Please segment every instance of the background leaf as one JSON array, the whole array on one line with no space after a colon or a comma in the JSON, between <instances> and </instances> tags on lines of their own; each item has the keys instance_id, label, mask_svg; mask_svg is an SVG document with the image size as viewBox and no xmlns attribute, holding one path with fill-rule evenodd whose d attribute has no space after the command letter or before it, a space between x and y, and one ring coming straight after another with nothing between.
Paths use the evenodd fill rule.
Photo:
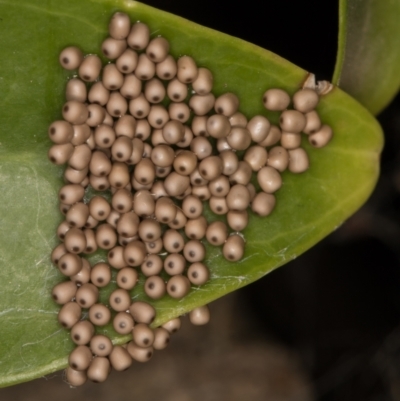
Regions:
<instances>
[{"instance_id":1,"label":"background leaf","mask_svg":"<svg viewBox=\"0 0 400 401\"><path fill-rule=\"evenodd\" d=\"M400 30L399 18L400 12L400 0L339 0L339 38L337 59L332 82L354 97L368 109L372 114L376 115L389 104L400 88L400 48L399 44Z\"/></svg>"},{"instance_id":2,"label":"background leaf","mask_svg":"<svg viewBox=\"0 0 400 401\"><path fill-rule=\"evenodd\" d=\"M117 10L129 12L133 20L148 22L154 35L162 35L171 41L171 51L177 57L184 54L192 55L200 65L210 68L214 74L216 95L231 90L241 97L241 109L248 117L261 113L276 121L278 115L266 112L261 103L262 93L269 87L281 87L293 94L301 86L308 73L280 57L243 41L208 29L136 2L116 0L62 0L46 3L36 0L15 3L0 0L0 40L3 56L0 84L0 118L2 125L0 136L0 180L2 192L0 206L0 336L0 385L4 386L32 379L65 367L68 353L73 347L67 332L59 327L56 317L58 308L48 297L52 287L63 278L49 260L51 249L58 243L54 232L62 218L57 206L57 193L62 183L62 168L51 165L46 156L50 142L47 137L47 127L54 120L60 118L67 73L58 65L58 54L66 45L78 45L86 53L99 53L101 41L106 37L109 18ZM379 125L365 109L342 91L335 89L322 99L318 109L323 121L331 125L336 133L329 147L319 150L312 149L304 142L311 159L311 169L305 174L297 176L287 172L283 174L284 185L277 195L277 208L269 218L261 219L251 215L249 227L244 232L247 242L245 256L239 263L229 263L220 257L220 248L207 247L207 261L212 274L211 281L199 289L195 288L183 301L176 301L166 297L154 303L158 312L156 325L224 295L257 279L305 251L338 226L364 202L374 187L379 171L379 155L382 145L382 135ZM119 343L127 342L127 337L117 337L110 327L103 329ZM147 299L139 287L132 292L135 299ZM111 284L102 293L102 300L106 301L115 284ZM91 261L101 260L102 255L95 255Z\"/></svg>"}]
</instances>

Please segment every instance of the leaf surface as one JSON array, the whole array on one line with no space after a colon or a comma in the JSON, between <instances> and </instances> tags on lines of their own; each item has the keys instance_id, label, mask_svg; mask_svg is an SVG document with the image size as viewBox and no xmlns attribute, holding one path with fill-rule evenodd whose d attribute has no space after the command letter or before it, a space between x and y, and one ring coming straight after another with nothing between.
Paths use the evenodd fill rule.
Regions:
<instances>
[{"instance_id":1,"label":"leaf surface","mask_svg":"<svg viewBox=\"0 0 400 401\"><path fill-rule=\"evenodd\" d=\"M132 21L141 20L151 27L152 34L165 36L171 43L171 51L175 57L191 54L199 65L210 68L215 76L215 95L230 91L238 94L241 100L241 111L249 117L262 113L277 123L278 115L263 110L261 97L268 87L279 87L293 93L302 86L308 73L274 54L253 45L133 1L111 0L72 0L16 2L0 0L0 45L3 54L0 75L0 189L0 387L33 379L65 367L68 353L74 348L69 336L57 323L58 306L49 298L52 286L64 279L50 261L50 252L59 243L54 232L62 219L57 202L57 193L62 184L63 168L52 165L47 159L47 150L51 144L47 136L47 128L51 122L61 117L67 73L58 65L58 54L67 45L77 45L86 53L100 53L100 44L107 35L108 20L114 11L124 11L130 14ZM295 175L288 172L283 173L284 186L277 194L277 207L269 218L259 218L250 213L250 222L244 233L247 242L244 259L237 263L230 263L221 258L221 248L207 246L207 263L211 271L211 280L200 288L195 288L180 302L166 296L160 300L151 302L157 309L156 326L254 281L301 254L336 228L365 202L375 185L379 171L379 156L382 146L382 132L376 120L357 102L339 89L335 89L321 99L318 109L323 121L333 127L335 135L328 147L319 150L311 149L306 140L303 145L310 155L311 167L305 174ZM113 338L115 343L125 343L129 337L118 337L109 325L102 330ZM132 298L148 300L140 286L132 291ZM101 299L105 303L116 282L102 290ZM90 258L92 262L102 260L105 255L97 254Z\"/></svg>"},{"instance_id":2,"label":"leaf surface","mask_svg":"<svg viewBox=\"0 0 400 401\"><path fill-rule=\"evenodd\" d=\"M372 114L376 115L389 104L400 88L400 48L399 44L400 30L399 18L400 12L400 0L339 0L339 38L337 59L332 82L354 97L368 109Z\"/></svg>"}]
</instances>

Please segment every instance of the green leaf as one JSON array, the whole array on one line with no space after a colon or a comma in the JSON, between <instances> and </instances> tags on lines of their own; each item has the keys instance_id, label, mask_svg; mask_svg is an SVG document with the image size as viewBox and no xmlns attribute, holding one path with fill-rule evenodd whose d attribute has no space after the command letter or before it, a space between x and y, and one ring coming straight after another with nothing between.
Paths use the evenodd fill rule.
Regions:
<instances>
[{"instance_id":1,"label":"green leaf","mask_svg":"<svg viewBox=\"0 0 400 401\"><path fill-rule=\"evenodd\" d=\"M264 114L276 122L278 115L264 111L261 100L263 92L270 87L281 87L294 94L308 76L306 72L276 55L253 45L133 1L111 0L59 0L55 3L36 0L15 2L0 0L0 46L2 50L2 67L0 73L0 186L1 190L0 219L0 387L29 380L65 367L68 353L74 348L68 333L59 327L57 320L58 307L50 300L50 291L63 277L50 262L49 254L58 242L54 231L62 219L57 204L57 193L62 184L63 168L52 165L47 161L47 151L50 145L47 135L47 127L52 121L60 118L67 73L58 65L58 54L66 45L78 45L86 53L99 53L100 44L106 36L109 17L117 10L128 12L133 20L146 21L154 35L162 35L171 41L172 53L177 57L184 54L192 55L200 65L210 68L214 73L216 95L232 90L241 98L241 111L247 115ZM247 241L244 259L237 263L230 263L221 258L221 248L207 247L207 262L212 273L210 282L200 288L195 288L182 302L167 298L151 302L157 309L156 325L220 297L257 279L301 254L336 228L365 202L375 185L379 170L379 156L382 146L382 132L376 120L356 101L340 90L335 88L321 100L318 110L324 122L331 125L336 135L327 148L315 150L303 142L311 161L311 167L307 173L298 176L285 171L283 188L277 193L277 207L269 218L258 218L251 214L249 227L244 232ZM110 334L116 343L125 343L129 337L117 337L110 326L102 330ZM134 288L134 299L147 299L142 290ZM106 300L115 283L102 291L102 301ZM100 260L102 255L96 255L91 260Z\"/></svg>"},{"instance_id":2,"label":"green leaf","mask_svg":"<svg viewBox=\"0 0 400 401\"><path fill-rule=\"evenodd\" d=\"M355 98L367 108L372 114L376 115L389 104L400 88L400 48L399 44L400 30L399 18L400 12L400 0L339 0L339 38L337 59L333 79L333 83L337 85Z\"/></svg>"}]
</instances>

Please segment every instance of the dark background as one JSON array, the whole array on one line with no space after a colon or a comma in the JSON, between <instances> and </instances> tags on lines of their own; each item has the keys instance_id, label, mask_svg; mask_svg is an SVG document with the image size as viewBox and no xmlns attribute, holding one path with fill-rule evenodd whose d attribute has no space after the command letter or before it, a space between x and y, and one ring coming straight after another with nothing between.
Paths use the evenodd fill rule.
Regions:
<instances>
[{"instance_id":1,"label":"dark background","mask_svg":"<svg viewBox=\"0 0 400 401\"><path fill-rule=\"evenodd\" d=\"M82 389L71 390L62 382L60 373L47 378L0 391L0 399L44 400L45 394L53 394L58 401L78 399L93 400L201 400L306 401L311 400L334 401L379 401L400 400L400 305L399 284L400 228L399 204L400 174L399 133L400 126L399 97L378 117L386 134L386 145L382 158L382 175L373 196L361 210L334 233L305 254L255 283L211 304L212 320L208 326L192 328L186 323L174 340L170 350L147 365L136 364L130 371L113 376L105 385L86 384ZM249 0L235 4L226 1L148 0L148 4L176 14L201 24L249 41L275 52L316 75L318 79L331 79L335 62L337 43L338 0L289 0L263 1Z\"/></svg>"},{"instance_id":2,"label":"dark background","mask_svg":"<svg viewBox=\"0 0 400 401\"><path fill-rule=\"evenodd\" d=\"M400 335L399 257L400 251L399 200L400 176L398 135L400 126L399 98L378 117L386 136L386 144L382 159L382 176L372 197L364 207L338 230L300 258L240 291L240 303L245 313L251 315L253 328L260 336L269 335L297 351L311 378L317 400L400 400ZM194 3L182 0L166 1L152 0L147 3L207 26L241 38L273 51L307 70L315 73L318 79L331 79L336 55L338 27L338 1L332 0L285 0L260 2L253 0L239 3L208 1Z\"/></svg>"}]
</instances>

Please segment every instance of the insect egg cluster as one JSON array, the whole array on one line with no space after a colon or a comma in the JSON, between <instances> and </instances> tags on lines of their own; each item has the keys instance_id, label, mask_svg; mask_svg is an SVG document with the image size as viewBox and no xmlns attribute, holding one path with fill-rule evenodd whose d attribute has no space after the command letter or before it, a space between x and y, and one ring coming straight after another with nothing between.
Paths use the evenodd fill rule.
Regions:
<instances>
[{"instance_id":1,"label":"insect egg cluster","mask_svg":"<svg viewBox=\"0 0 400 401\"><path fill-rule=\"evenodd\" d=\"M224 259L234 262L243 257L246 242L241 232L247 227L249 209L261 216L269 216L276 203L274 194L282 185L281 173L287 169L294 174L304 172L309 166L307 153L301 146L301 133L306 134L311 145L318 148L326 145L332 137L331 127L322 124L316 110L320 95L313 89L300 89L291 97L281 89L268 89L261 100L266 109L280 113L279 126L271 124L264 115L256 115L249 119L239 111L239 97L233 93L224 93L217 97L212 93L213 75L209 69L197 66L193 58L186 55L176 60L169 52L171 44L163 37L151 37L149 27L141 22L131 23L127 14L117 12L109 23L109 37L102 42L101 51L111 61L104 66L99 56L91 54L85 56L78 47L67 47L60 54L60 63L66 70L77 71L77 75L68 81L61 119L51 124L48 132L53 145L47 154L51 162L58 165L67 164L64 174L65 184L59 191L60 210L66 217L56 231L61 243L52 251L51 260L68 280L53 287L52 297L61 307L58 316L59 323L69 331L76 347L70 354L66 377L71 386L81 385L88 379L98 383L106 380L110 370L126 370L133 361L147 362L155 350L166 348L171 334L180 328L180 319L176 318L157 328L150 327L157 313L151 302L166 296L179 300L186 296L193 286L201 286L209 280L210 271L204 262L206 254L205 242L221 248ZM105 334L96 334L96 327L106 326L110 321L118 334L132 334L132 339L126 346L114 345ZM206 324L210 317L206 304L189 313L192 324ZM106 305L100 303L99 292L112 281L114 276L117 285ZM144 291L150 302L133 301L136 284L142 276L144 280ZM108 251L107 260L91 265L85 257L100 249ZM208 221L203 211L205 202L214 214L224 216L223 221ZM90 197L87 187L96 193Z\"/></svg>"}]
</instances>

